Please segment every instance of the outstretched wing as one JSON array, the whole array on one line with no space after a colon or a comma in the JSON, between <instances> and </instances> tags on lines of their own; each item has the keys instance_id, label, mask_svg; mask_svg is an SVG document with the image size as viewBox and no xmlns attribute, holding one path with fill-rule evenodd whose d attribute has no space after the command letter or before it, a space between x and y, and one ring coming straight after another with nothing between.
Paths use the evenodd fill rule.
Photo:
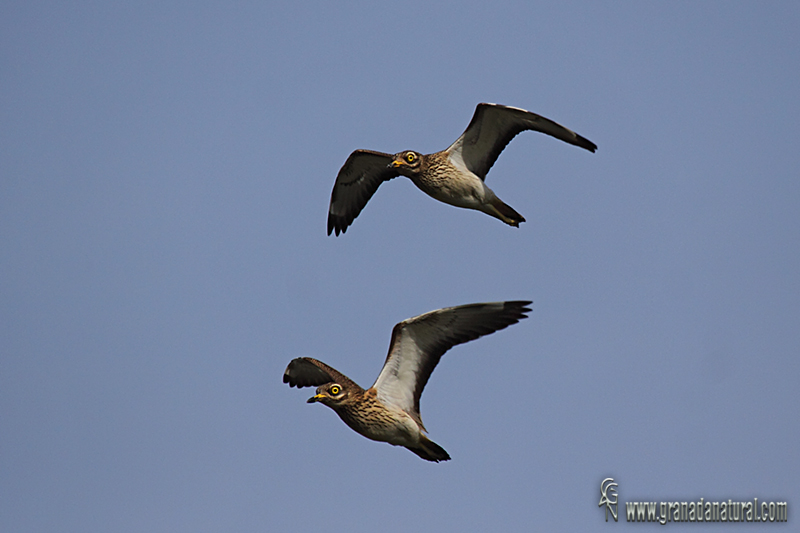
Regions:
<instances>
[{"instance_id":1,"label":"outstretched wing","mask_svg":"<svg viewBox=\"0 0 800 533\"><path fill-rule=\"evenodd\" d=\"M335 382L341 385L346 386L351 384L356 385L351 380L336 370L322 362L312 358L306 357L301 357L292 360L286 368L283 378L283 383L288 383L290 387L297 387L299 388L312 386L317 387L328 383Z\"/></svg>"},{"instance_id":2,"label":"outstretched wing","mask_svg":"<svg viewBox=\"0 0 800 533\"><path fill-rule=\"evenodd\" d=\"M529 301L500 302L472 304L436 310L401 322L394 327L388 355L383 368L373 386L380 400L404 410L420 422L419 407L420 396L430 376L443 354L452 347L505 328L527 317Z\"/></svg>"},{"instance_id":3,"label":"outstretched wing","mask_svg":"<svg viewBox=\"0 0 800 533\"><path fill-rule=\"evenodd\" d=\"M338 174L332 193L329 211L327 231L329 236L334 230L338 237L339 232L344 233L382 183L400 175L397 171L389 166L393 159L393 155L367 150L356 150L350 155Z\"/></svg>"},{"instance_id":4,"label":"outstretched wing","mask_svg":"<svg viewBox=\"0 0 800 533\"><path fill-rule=\"evenodd\" d=\"M594 143L570 130L546 118L523 109L495 104L481 103L477 107L472 119L466 130L446 151L456 157L460 154L468 169L483 180L507 144L519 133L526 130L532 130L544 133L566 142L594 152L598 149Z\"/></svg>"}]
</instances>

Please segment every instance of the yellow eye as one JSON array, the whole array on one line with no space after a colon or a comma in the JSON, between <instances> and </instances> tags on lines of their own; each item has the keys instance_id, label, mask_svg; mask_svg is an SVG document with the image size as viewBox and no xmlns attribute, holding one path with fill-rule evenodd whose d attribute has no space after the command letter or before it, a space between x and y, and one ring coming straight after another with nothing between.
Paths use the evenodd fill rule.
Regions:
<instances>
[{"instance_id":1,"label":"yellow eye","mask_svg":"<svg viewBox=\"0 0 800 533\"><path fill-rule=\"evenodd\" d=\"M333 385L330 389L330 393L333 395L337 395L340 393L341 389L338 385Z\"/></svg>"},{"instance_id":2,"label":"yellow eye","mask_svg":"<svg viewBox=\"0 0 800 533\"><path fill-rule=\"evenodd\" d=\"M406 156L406 160L410 163L412 163L415 161L416 157L414 153L408 153Z\"/></svg>"}]
</instances>

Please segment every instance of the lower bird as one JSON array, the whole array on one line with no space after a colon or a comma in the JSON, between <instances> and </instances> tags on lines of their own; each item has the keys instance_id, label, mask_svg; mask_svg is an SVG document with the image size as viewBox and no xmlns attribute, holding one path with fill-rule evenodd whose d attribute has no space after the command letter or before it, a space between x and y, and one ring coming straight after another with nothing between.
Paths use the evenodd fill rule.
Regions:
<instances>
[{"instance_id":1,"label":"lower bird","mask_svg":"<svg viewBox=\"0 0 800 533\"><path fill-rule=\"evenodd\" d=\"M420 414L420 398L427 381L443 354L452 347L505 328L527 317L529 301L508 301L502 302L472 304L435 310L403 321L395 325L385 363L375 383L367 391L335 369L313 358L301 357L291 361L285 371L282 381L296 387L317 386L316 393L307 403L319 402L333 409L350 428L369 439L405 447L423 459L435 462L450 460L450 456L445 450L428 438Z\"/></svg>"},{"instance_id":2,"label":"lower bird","mask_svg":"<svg viewBox=\"0 0 800 533\"><path fill-rule=\"evenodd\" d=\"M445 150L426 155L410 150L392 154L368 150L357 150L352 152L340 170L333 188L329 210L327 232L344 233L382 183L401 175L408 177L421 190L435 199L454 206L481 211L517 228L525 218L497 197L484 182L486 175L507 144L520 132L528 130L538 131L593 152L598 148L594 143L570 130L546 118L523 109L495 104L482 103L477 105L475 112L467 128L457 140Z\"/></svg>"}]
</instances>

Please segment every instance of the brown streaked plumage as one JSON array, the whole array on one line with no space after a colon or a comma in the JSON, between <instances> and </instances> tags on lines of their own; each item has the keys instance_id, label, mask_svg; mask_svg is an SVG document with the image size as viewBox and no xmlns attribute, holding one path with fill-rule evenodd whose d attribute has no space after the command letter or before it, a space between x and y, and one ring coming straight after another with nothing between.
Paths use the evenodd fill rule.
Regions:
<instances>
[{"instance_id":1,"label":"brown streaked plumage","mask_svg":"<svg viewBox=\"0 0 800 533\"><path fill-rule=\"evenodd\" d=\"M284 371L283 382L296 387L317 386L316 394L307 403L319 402L333 409L350 428L370 439L405 447L425 460L437 462L451 459L446 451L428 438L420 414L420 398L427 381L443 354L452 347L508 327L527 317L529 300L472 304L435 310L400 322L394 326L387 359L373 386L366 390L333 368L313 358L302 357L292 360Z\"/></svg>"},{"instance_id":2,"label":"brown streaked plumage","mask_svg":"<svg viewBox=\"0 0 800 533\"><path fill-rule=\"evenodd\" d=\"M477 106L469 126L452 145L443 151L425 155L412 151L404 151L393 155L369 150L357 150L351 153L339 172L331 196L327 229L328 235L344 233L382 183L401 175L408 177L420 189L433 198L454 206L482 211L514 227L525 221L524 217L497 197L484 182L486 175L507 144L520 132L528 130L538 131L593 152L598 148L593 142L546 118L522 109L494 104L482 103Z\"/></svg>"}]
</instances>

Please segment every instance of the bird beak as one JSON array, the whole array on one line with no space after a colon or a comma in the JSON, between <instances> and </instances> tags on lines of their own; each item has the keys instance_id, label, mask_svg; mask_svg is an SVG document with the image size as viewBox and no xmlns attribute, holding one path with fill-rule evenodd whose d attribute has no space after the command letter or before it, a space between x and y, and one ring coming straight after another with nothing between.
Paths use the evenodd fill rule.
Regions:
<instances>
[{"instance_id":1,"label":"bird beak","mask_svg":"<svg viewBox=\"0 0 800 533\"><path fill-rule=\"evenodd\" d=\"M314 403L320 401L323 397L323 395L321 394L316 394L316 395L312 397L307 400L307 403Z\"/></svg>"},{"instance_id":2,"label":"bird beak","mask_svg":"<svg viewBox=\"0 0 800 533\"><path fill-rule=\"evenodd\" d=\"M402 161L394 160L388 166L388 167L393 168L398 168L403 165L403 162Z\"/></svg>"}]
</instances>

